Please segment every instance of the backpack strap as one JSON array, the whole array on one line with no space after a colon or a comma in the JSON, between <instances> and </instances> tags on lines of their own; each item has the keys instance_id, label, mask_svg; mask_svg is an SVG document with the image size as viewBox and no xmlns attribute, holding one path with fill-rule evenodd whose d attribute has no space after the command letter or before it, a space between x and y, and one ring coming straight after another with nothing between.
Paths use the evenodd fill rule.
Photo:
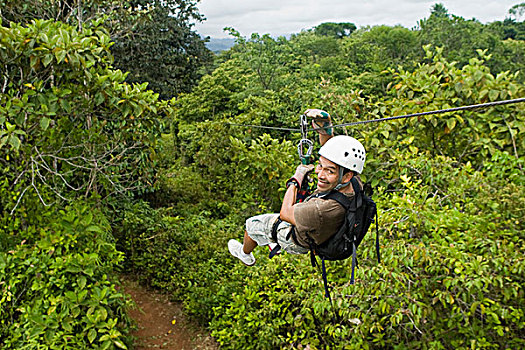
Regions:
<instances>
[{"instance_id":1,"label":"backpack strap","mask_svg":"<svg viewBox=\"0 0 525 350\"><path fill-rule=\"evenodd\" d=\"M363 203L362 189L356 177L352 177L351 182L354 192L354 201L349 200L347 196L342 193L338 191L332 191L322 198L325 199L331 199L335 200L347 211L356 211ZM357 258L356 254L355 237L352 243L352 262L350 283L352 286L355 282L355 268L357 265ZM378 260L379 258L379 247L378 234L376 234L376 250L378 253ZM326 282L325 285L326 296L330 299L327 289ZM323 273L326 273L323 265ZM376 214L376 221L377 219L377 212ZM324 265L324 259L323 262Z\"/></svg>"},{"instance_id":2,"label":"backpack strap","mask_svg":"<svg viewBox=\"0 0 525 350\"><path fill-rule=\"evenodd\" d=\"M360 185L356 177L352 177L351 182L354 192L354 196L355 200L356 208L361 206L362 204L363 199L362 196L362 190Z\"/></svg>"},{"instance_id":3,"label":"backpack strap","mask_svg":"<svg viewBox=\"0 0 525 350\"><path fill-rule=\"evenodd\" d=\"M354 277L355 273L355 269L357 262L356 250L355 241L353 241L352 244L353 249L352 254L352 260L351 275L350 284L353 285L355 281Z\"/></svg>"},{"instance_id":4,"label":"backpack strap","mask_svg":"<svg viewBox=\"0 0 525 350\"><path fill-rule=\"evenodd\" d=\"M331 199L337 201L345 210L346 211L350 209L352 204L350 200L347 196L342 193L338 191L333 190L326 195L319 198L326 199Z\"/></svg>"},{"instance_id":5,"label":"backpack strap","mask_svg":"<svg viewBox=\"0 0 525 350\"><path fill-rule=\"evenodd\" d=\"M362 195L362 191L359 183L356 177L352 177L351 182L354 192L354 201L352 201L344 194L338 191L333 190L324 196L319 198L326 199L332 199L337 201L345 210L349 210L354 211L362 205L363 200Z\"/></svg>"}]
</instances>

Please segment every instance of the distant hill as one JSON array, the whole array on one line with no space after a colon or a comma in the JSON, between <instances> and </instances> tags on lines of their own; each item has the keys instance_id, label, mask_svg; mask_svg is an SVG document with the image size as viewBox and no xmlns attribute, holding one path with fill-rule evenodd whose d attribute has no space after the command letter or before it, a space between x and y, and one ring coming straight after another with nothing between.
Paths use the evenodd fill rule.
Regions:
<instances>
[{"instance_id":1,"label":"distant hill","mask_svg":"<svg viewBox=\"0 0 525 350\"><path fill-rule=\"evenodd\" d=\"M227 50L232 47L235 43L235 39L231 38L210 38L210 40L206 45L207 48L215 53L217 53L221 51Z\"/></svg>"}]
</instances>

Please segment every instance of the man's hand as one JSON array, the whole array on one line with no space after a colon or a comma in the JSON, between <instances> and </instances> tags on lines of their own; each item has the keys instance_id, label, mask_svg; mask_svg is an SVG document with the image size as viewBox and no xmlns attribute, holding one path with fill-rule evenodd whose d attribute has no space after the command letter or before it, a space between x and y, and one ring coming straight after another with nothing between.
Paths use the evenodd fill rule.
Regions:
<instances>
[{"instance_id":1,"label":"man's hand","mask_svg":"<svg viewBox=\"0 0 525 350\"><path fill-rule=\"evenodd\" d=\"M307 109L304 114L308 117L313 119L312 124L313 128L319 133L323 135L327 135L332 136L332 127L331 129L332 124L330 115L326 111L318 109Z\"/></svg>"},{"instance_id":2,"label":"man's hand","mask_svg":"<svg viewBox=\"0 0 525 350\"><path fill-rule=\"evenodd\" d=\"M295 226L294 210L294 206L296 203L296 197L299 190L293 186L289 186L284 196L282 206L281 204L280 217L281 219ZM297 182L299 188L305 178L310 172L314 170L314 164L306 165L300 164L296 169L294 176L288 180L287 185L291 182Z\"/></svg>"},{"instance_id":3,"label":"man's hand","mask_svg":"<svg viewBox=\"0 0 525 350\"><path fill-rule=\"evenodd\" d=\"M303 182L304 178L311 172L314 170L315 166L312 164L307 165L301 164L296 168L296 171L292 178L296 180L298 183L300 187Z\"/></svg>"}]
</instances>

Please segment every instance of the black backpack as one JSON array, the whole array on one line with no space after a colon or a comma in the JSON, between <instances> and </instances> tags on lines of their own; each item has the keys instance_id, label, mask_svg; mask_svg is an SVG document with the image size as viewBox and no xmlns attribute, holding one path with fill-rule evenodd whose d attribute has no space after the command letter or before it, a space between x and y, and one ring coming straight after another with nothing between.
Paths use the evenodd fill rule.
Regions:
<instances>
[{"instance_id":1,"label":"black backpack","mask_svg":"<svg viewBox=\"0 0 525 350\"><path fill-rule=\"evenodd\" d=\"M375 203L361 188L356 178L354 176L351 181L355 195L351 200L339 191L332 191L326 195L319 197L326 200L332 199L337 201L346 210L344 222L337 232L326 241L319 245L310 240L311 261L313 266L317 266L317 261L315 256L320 256L322 263L322 271L326 297L330 298L326 276L325 260L343 260L352 256L352 268L350 284L354 284L354 271L357 264L357 257L356 252L357 248L367 233L370 226L375 218L376 222L376 250L378 261L380 264L379 238L377 216L377 208Z\"/></svg>"}]
</instances>

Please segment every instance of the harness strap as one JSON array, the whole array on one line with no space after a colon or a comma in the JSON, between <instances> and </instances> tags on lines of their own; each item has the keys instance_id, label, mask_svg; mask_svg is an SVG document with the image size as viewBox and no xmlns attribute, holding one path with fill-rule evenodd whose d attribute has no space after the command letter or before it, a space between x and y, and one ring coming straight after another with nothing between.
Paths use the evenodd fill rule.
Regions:
<instances>
[{"instance_id":1,"label":"harness strap","mask_svg":"<svg viewBox=\"0 0 525 350\"><path fill-rule=\"evenodd\" d=\"M272 227L271 235L272 239L277 245L271 251L269 255L270 259L277 255L281 249L281 247L278 241L277 235L279 226L283 221L279 216L278 218L275 222ZM296 244L298 244L296 239L295 230L295 226L292 225L291 228L286 237L286 240L289 240L291 236L292 238Z\"/></svg>"},{"instance_id":2,"label":"harness strap","mask_svg":"<svg viewBox=\"0 0 525 350\"><path fill-rule=\"evenodd\" d=\"M277 233L278 227L281 222L283 222L284 221L279 218L278 219L274 224L272 227L272 233L271 231L272 240L274 240L277 245L271 251L269 255L270 259L277 255L281 249L281 247L279 243L278 244ZM291 239L289 238L291 237L296 245L303 247L297 241L296 235L295 232L295 226L292 225L286 237L286 241L287 240Z\"/></svg>"},{"instance_id":3,"label":"harness strap","mask_svg":"<svg viewBox=\"0 0 525 350\"><path fill-rule=\"evenodd\" d=\"M328 298L331 306L332 312L333 310L332 322L335 323L337 322L337 317L333 302L331 298L328 285L326 269L325 264L325 260L326 259L322 258L322 272L323 282L325 290L325 297Z\"/></svg>"},{"instance_id":4,"label":"harness strap","mask_svg":"<svg viewBox=\"0 0 525 350\"><path fill-rule=\"evenodd\" d=\"M281 249L280 245L278 243L277 234L278 227L282 222L283 221L279 216L276 221L274 223L272 227L271 236L273 241L278 244L276 245L270 252L269 257L270 259L274 257Z\"/></svg>"},{"instance_id":5,"label":"harness strap","mask_svg":"<svg viewBox=\"0 0 525 350\"><path fill-rule=\"evenodd\" d=\"M378 215L376 210L375 220L376 222L376 251L378 262L379 263L381 262L380 255L379 235L378 224Z\"/></svg>"},{"instance_id":6,"label":"harness strap","mask_svg":"<svg viewBox=\"0 0 525 350\"><path fill-rule=\"evenodd\" d=\"M332 303L331 297L330 295L328 286L326 269L325 264L325 260L326 259L322 258L322 276L324 285L325 293L325 297L329 299L330 303Z\"/></svg>"},{"instance_id":7,"label":"harness strap","mask_svg":"<svg viewBox=\"0 0 525 350\"><path fill-rule=\"evenodd\" d=\"M313 241L314 240L310 240L312 239L308 240L309 247L310 253L310 258L312 267L316 267L318 264L317 265L317 260L315 256L315 247Z\"/></svg>"},{"instance_id":8,"label":"harness strap","mask_svg":"<svg viewBox=\"0 0 525 350\"><path fill-rule=\"evenodd\" d=\"M357 262L356 252L355 239L353 243L352 241L353 252L352 253L352 266L351 275L350 284L353 285L355 281L354 277L355 269Z\"/></svg>"},{"instance_id":9,"label":"harness strap","mask_svg":"<svg viewBox=\"0 0 525 350\"><path fill-rule=\"evenodd\" d=\"M274 242L278 243L277 236L277 231L278 227L282 222L283 221L279 216L274 223L272 227L271 236Z\"/></svg>"}]
</instances>

